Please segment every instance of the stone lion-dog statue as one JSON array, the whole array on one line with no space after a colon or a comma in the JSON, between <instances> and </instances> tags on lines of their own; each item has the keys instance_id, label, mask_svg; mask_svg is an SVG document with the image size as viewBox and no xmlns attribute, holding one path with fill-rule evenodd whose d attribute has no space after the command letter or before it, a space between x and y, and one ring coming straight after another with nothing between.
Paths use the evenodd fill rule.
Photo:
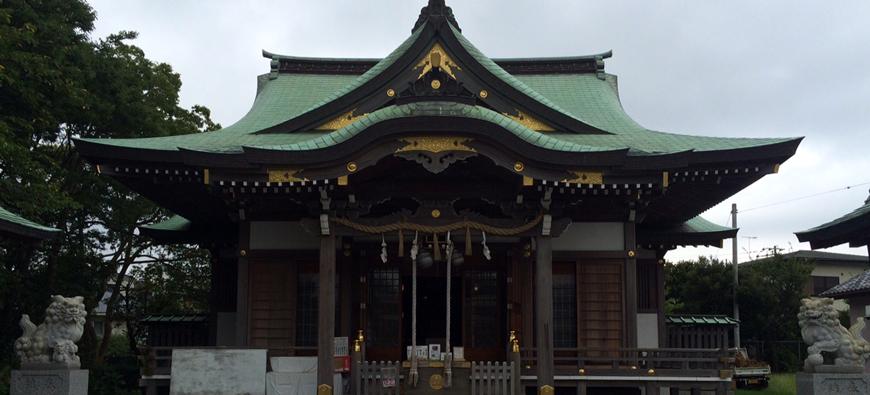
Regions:
<instances>
[{"instance_id":1,"label":"stone lion-dog statue","mask_svg":"<svg viewBox=\"0 0 870 395\"><path fill-rule=\"evenodd\" d=\"M862 372L866 361L870 356L870 344L862 338L861 333L864 327L864 320L859 320L848 330L840 324L839 313L833 306L834 299L828 298L814 298L803 298L798 317L802 339L809 345L807 349L809 355L804 362L804 370L809 373L818 372ZM834 365L825 365L822 352L831 353L834 359Z\"/></svg>"},{"instance_id":2,"label":"stone lion-dog statue","mask_svg":"<svg viewBox=\"0 0 870 395\"><path fill-rule=\"evenodd\" d=\"M82 296L67 298L60 295L53 295L51 303L46 310L44 322L37 327L30 319L27 314L23 314L19 324L24 334L14 342L14 349L24 368L55 368L78 369L81 365L77 353L78 349L75 343L80 339L83 334L86 312Z\"/></svg>"}]
</instances>

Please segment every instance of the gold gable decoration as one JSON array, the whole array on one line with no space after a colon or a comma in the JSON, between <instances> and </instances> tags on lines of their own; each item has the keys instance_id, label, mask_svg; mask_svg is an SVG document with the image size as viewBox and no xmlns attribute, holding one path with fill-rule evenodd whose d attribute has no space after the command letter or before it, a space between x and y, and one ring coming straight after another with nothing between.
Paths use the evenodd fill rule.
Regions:
<instances>
[{"instance_id":1,"label":"gold gable decoration","mask_svg":"<svg viewBox=\"0 0 870 395\"><path fill-rule=\"evenodd\" d=\"M322 131L333 131L341 129L347 126L368 115L369 114L363 114L355 116L354 115L356 108L316 128L315 130Z\"/></svg>"},{"instance_id":2,"label":"gold gable decoration","mask_svg":"<svg viewBox=\"0 0 870 395\"><path fill-rule=\"evenodd\" d=\"M453 151L476 152L474 148L469 147L465 144L473 141L473 139L461 137L439 136L423 136L419 137L412 137L402 138L398 140L406 144L395 152L399 153L417 151L436 153L448 151Z\"/></svg>"},{"instance_id":3,"label":"gold gable decoration","mask_svg":"<svg viewBox=\"0 0 870 395\"><path fill-rule=\"evenodd\" d=\"M554 128L539 120L521 111L517 110L517 115L512 115L508 113L504 113L505 116L507 116L516 122L528 128L528 129L540 132L551 132L556 130Z\"/></svg>"},{"instance_id":4,"label":"gold gable decoration","mask_svg":"<svg viewBox=\"0 0 870 395\"><path fill-rule=\"evenodd\" d=\"M603 184L603 172L587 171L570 171L574 178L566 179L562 181L571 184L580 184L599 185Z\"/></svg>"},{"instance_id":5,"label":"gold gable decoration","mask_svg":"<svg viewBox=\"0 0 870 395\"><path fill-rule=\"evenodd\" d=\"M458 65L448 54L441 45L442 44L436 42L429 51L415 67L415 70L423 69L418 77L418 80L423 78L426 74L430 73L433 69L437 68L449 75L452 79L457 80L454 70L459 71L463 70Z\"/></svg>"},{"instance_id":6,"label":"gold gable decoration","mask_svg":"<svg viewBox=\"0 0 870 395\"><path fill-rule=\"evenodd\" d=\"M268 171L269 183L281 183L298 182L309 181L306 179L297 177L297 174L303 170L297 169L269 169Z\"/></svg>"}]
</instances>

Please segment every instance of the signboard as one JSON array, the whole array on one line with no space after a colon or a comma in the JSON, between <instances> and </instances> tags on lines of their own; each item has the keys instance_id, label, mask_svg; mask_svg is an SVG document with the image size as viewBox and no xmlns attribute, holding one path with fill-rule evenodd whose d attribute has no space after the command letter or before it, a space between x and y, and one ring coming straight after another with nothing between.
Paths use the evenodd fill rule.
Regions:
<instances>
[{"instance_id":1,"label":"signboard","mask_svg":"<svg viewBox=\"0 0 870 395\"><path fill-rule=\"evenodd\" d=\"M382 388L396 388L398 380L397 367L385 367L381 369Z\"/></svg>"},{"instance_id":2,"label":"signboard","mask_svg":"<svg viewBox=\"0 0 870 395\"><path fill-rule=\"evenodd\" d=\"M438 361L442 359L441 352L441 348L440 344L430 344L428 347L429 360Z\"/></svg>"},{"instance_id":3,"label":"signboard","mask_svg":"<svg viewBox=\"0 0 870 395\"><path fill-rule=\"evenodd\" d=\"M340 357L349 356L349 341L348 337L334 337L334 352L335 356Z\"/></svg>"}]
</instances>

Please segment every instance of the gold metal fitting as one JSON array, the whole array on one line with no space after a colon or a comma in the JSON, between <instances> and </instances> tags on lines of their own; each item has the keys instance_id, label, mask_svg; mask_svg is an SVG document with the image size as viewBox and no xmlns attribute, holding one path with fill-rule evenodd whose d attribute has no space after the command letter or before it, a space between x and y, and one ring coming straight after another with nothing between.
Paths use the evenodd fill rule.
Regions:
<instances>
[{"instance_id":1,"label":"gold metal fitting","mask_svg":"<svg viewBox=\"0 0 870 395\"><path fill-rule=\"evenodd\" d=\"M521 172L524 171L525 167L525 165L521 162L517 161L514 166L514 170L517 172Z\"/></svg>"},{"instance_id":2,"label":"gold metal fitting","mask_svg":"<svg viewBox=\"0 0 870 395\"><path fill-rule=\"evenodd\" d=\"M354 342L353 347L353 351L358 353L361 352L361 348L362 348L361 342L359 339L355 339Z\"/></svg>"},{"instance_id":3,"label":"gold metal fitting","mask_svg":"<svg viewBox=\"0 0 870 395\"><path fill-rule=\"evenodd\" d=\"M358 330L357 336L357 340L361 343L363 343L365 340L364 334L363 330Z\"/></svg>"},{"instance_id":4,"label":"gold metal fitting","mask_svg":"<svg viewBox=\"0 0 870 395\"><path fill-rule=\"evenodd\" d=\"M386 92L387 96L390 97L395 97L396 95L396 91L393 89L388 89Z\"/></svg>"},{"instance_id":5,"label":"gold metal fitting","mask_svg":"<svg viewBox=\"0 0 870 395\"><path fill-rule=\"evenodd\" d=\"M431 82L431 87L435 90L441 89L440 88L442 84L440 80L434 79Z\"/></svg>"},{"instance_id":6,"label":"gold metal fitting","mask_svg":"<svg viewBox=\"0 0 870 395\"><path fill-rule=\"evenodd\" d=\"M431 216L434 218L439 218L441 215L441 213L439 209L433 209L431 212Z\"/></svg>"},{"instance_id":7,"label":"gold metal fitting","mask_svg":"<svg viewBox=\"0 0 870 395\"><path fill-rule=\"evenodd\" d=\"M648 375L652 376L655 375L655 370L651 368L647 371Z\"/></svg>"},{"instance_id":8,"label":"gold metal fitting","mask_svg":"<svg viewBox=\"0 0 870 395\"><path fill-rule=\"evenodd\" d=\"M481 90L479 93L479 97L482 99L487 99L488 97L488 91L486 90Z\"/></svg>"},{"instance_id":9,"label":"gold metal fitting","mask_svg":"<svg viewBox=\"0 0 870 395\"><path fill-rule=\"evenodd\" d=\"M631 366L632 371L633 370L636 370L637 368L637 366L633 366L635 365Z\"/></svg>"},{"instance_id":10,"label":"gold metal fitting","mask_svg":"<svg viewBox=\"0 0 870 395\"><path fill-rule=\"evenodd\" d=\"M354 173L359 170L358 164L355 162L349 162L346 167L349 172Z\"/></svg>"},{"instance_id":11,"label":"gold metal fitting","mask_svg":"<svg viewBox=\"0 0 870 395\"><path fill-rule=\"evenodd\" d=\"M578 374L581 375L581 376L586 374L586 372L584 368L580 368L578 371Z\"/></svg>"},{"instance_id":12,"label":"gold metal fitting","mask_svg":"<svg viewBox=\"0 0 870 395\"><path fill-rule=\"evenodd\" d=\"M636 256L636 252L634 250L630 250L629 252L628 250L628 256L632 258L634 258Z\"/></svg>"},{"instance_id":13,"label":"gold metal fitting","mask_svg":"<svg viewBox=\"0 0 870 395\"><path fill-rule=\"evenodd\" d=\"M318 386L317 393L319 395L333 395L333 389L330 385L324 384L322 384Z\"/></svg>"},{"instance_id":14,"label":"gold metal fitting","mask_svg":"<svg viewBox=\"0 0 870 395\"><path fill-rule=\"evenodd\" d=\"M239 255L243 257L247 255L247 251L245 250L240 250L240 251Z\"/></svg>"},{"instance_id":15,"label":"gold metal fitting","mask_svg":"<svg viewBox=\"0 0 870 395\"><path fill-rule=\"evenodd\" d=\"M554 395L555 392L553 387L549 385L545 385L539 388L539 395Z\"/></svg>"}]
</instances>

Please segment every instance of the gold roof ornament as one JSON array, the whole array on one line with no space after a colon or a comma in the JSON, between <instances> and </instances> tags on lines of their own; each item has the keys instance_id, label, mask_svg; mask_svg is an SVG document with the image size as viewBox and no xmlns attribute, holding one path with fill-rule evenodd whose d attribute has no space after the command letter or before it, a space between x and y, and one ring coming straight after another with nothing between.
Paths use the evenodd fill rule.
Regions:
<instances>
[{"instance_id":1,"label":"gold roof ornament","mask_svg":"<svg viewBox=\"0 0 870 395\"><path fill-rule=\"evenodd\" d=\"M418 151L437 153L448 151L453 151L476 152L474 148L469 147L465 144L474 140L473 139L461 137L441 136L422 136L418 137L413 137L401 138L400 141L407 144L399 149L395 153L401 153L405 152Z\"/></svg>"},{"instance_id":2,"label":"gold roof ornament","mask_svg":"<svg viewBox=\"0 0 870 395\"><path fill-rule=\"evenodd\" d=\"M309 181L304 178L297 177L297 174L303 170L297 169L269 169L268 171L269 183L281 183L298 182Z\"/></svg>"},{"instance_id":3,"label":"gold roof ornament","mask_svg":"<svg viewBox=\"0 0 870 395\"><path fill-rule=\"evenodd\" d=\"M551 132L556 130L547 124L517 109L517 115L512 115L508 113L503 114L516 122L528 128L528 129L540 132Z\"/></svg>"},{"instance_id":4,"label":"gold roof ornament","mask_svg":"<svg viewBox=\"0 0 870 395\"><path fill-rule=\"evenodd\" d=\"M415 67L415 70L423 69L418 77L418 80L423 78L426 74L430 73L433 69L438 69L449 75L452 79L457 80L454 70L459 71L463 70L458 65L448 54L441 44L436 42L429 51Z\"/></svg>"},{"instance_id":5,"label":"gold roof ornament","mask_svg":"<svg viewBox=\"0 0 870 395\"><path fill-rule=\"evenodd\" d=\"M369 114L363 114L354 116L355 109L335 118L324 124L314 129L320 131L333 131L341 129L347 126L368 115Z\"/></svg>"},{"instance_id":6,"label":"gold roof ornament","mask_svg":"<svg viewBox=\"0 0 870 395\"><path fill-rule=\"evenodd\" d=\"M603 173L594 171L572 171L573 178L566 179L561 181L571 184L580 184L599 185L603 184Z\"/></svg>"}]
</instances>

